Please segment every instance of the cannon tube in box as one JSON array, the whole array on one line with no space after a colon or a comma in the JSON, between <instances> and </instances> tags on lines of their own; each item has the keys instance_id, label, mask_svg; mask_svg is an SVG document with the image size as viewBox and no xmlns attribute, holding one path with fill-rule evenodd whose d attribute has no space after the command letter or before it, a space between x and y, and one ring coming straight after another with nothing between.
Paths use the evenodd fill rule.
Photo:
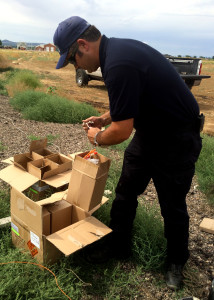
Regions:
<instances>
[{"instance_id":1,"label":"cannon tube in box","mask_svg":"<svg viewBox=\"0 0 214 300\"><path fill-rule=\"evenodd\" d=\"M78 206L82 208L86 211L90 211L101 202L107 178L110 165L110 160L106 157L100 154L96 154L99 160L99 164L95 164L83 158L88 152L86 152L75 156L72 168L71 176L69 184L68 195L66 200L71 203L73 203Z\"/></svg>"}]
</instances>

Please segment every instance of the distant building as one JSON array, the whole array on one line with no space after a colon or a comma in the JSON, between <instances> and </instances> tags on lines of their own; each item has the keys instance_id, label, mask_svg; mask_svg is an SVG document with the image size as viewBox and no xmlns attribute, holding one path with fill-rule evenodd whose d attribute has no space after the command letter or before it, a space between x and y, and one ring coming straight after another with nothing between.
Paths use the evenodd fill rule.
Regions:
<instances>
[{"instance_id":1,"label":"distant building","mask_svg":"<svg viewBox=\"0 0 214 300\"><path fill-rule=\"evenodd\" d=\"M27 44L24 42L21 42L17 43L17 49L22 50L26 50L27 48Z\"/></svg>"},{"instance_id":2,"label":"distant building","mask_svg":"<svg viewBox=\"0 0 214 300\"><path fill-rule=\"evenodd\" d=\"M35 47L36 52L37 51L41 51L52 52L56 51L56 46L50 43L43 45L39 45Z\"/></svg>"},{"instance_id":3,"label":"distant building","mask_svg":"<svg viewBox=\"0 0 214 300\"><path fill-rule=\"evenodd\" d=\"M56 46L53 44L49 43L49 44L44 45L44 51L51 52L57 51L56 50Z\"/></svg>"},{"instance_id":4,"label":"distant building","mask_svg":"<svg viewBox=\"0 0 214 300\"><path fill-rule=\"evenodd\" d=\"M35 50L38 51L44 51L44 45L39 45L35 47Z\"/></svg>"}]
</instances>

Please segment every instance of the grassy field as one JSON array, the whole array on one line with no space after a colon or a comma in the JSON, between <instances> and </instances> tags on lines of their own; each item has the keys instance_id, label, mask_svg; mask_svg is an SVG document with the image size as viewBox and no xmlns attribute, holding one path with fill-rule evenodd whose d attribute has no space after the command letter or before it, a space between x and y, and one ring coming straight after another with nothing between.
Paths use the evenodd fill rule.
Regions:
<instances>
[{"instance_id":1,"label":"grassy field","mask_svg":"<svg viewBox=\"0 0 214 300\"><path fill-rule=\"evenodd\" d=\"M156 291L165 289L163 262L165 257L166 243L163 237L163 223L158 204L145 202L142 195L134 225L133 248L133 258L127 262L120 262L113 260L108 263L95 266L87 263L82 259L81 251L68 258L63 259L53 266L45 265L46 269L50 267L51 271L39 268L34 260L25 252L21 252L12 245L10 227L0 228L0 299L17 300L32 299L63 299L100 300L140 299L153 300L155 295L147 288L153 286ZM97 101L107 99L107 93L102 83L93 83L82 89L76 87L73 69L62 70L59 74L54 68L58 57L58 53L41 53L30 51L0 50L0 92L12 96L11 103L21 111L27 106L28 98L38 95L45 97L44 103L50 95L80 102L91 99L93 103ZM214 164L213 153L214 141L211 136L204 135L204 147L196 168L196 172L200 188L207 196L210 205L214 204L214 191L213 187L214 177ZM111 203L115 196L114 192L120 173L123 155L127 142L120 145L114 146L109 149L102 149L102 153L112 159L112 166L109 173L106 189L112 191L109 202L95 213L95 217L108 225ZM34 91L28 91L29 81L22 78L21 83L26 82L22 87L21 102L18 94L13 94L21 84L13 81L15 77L23 69L27 69L31 84L37 76L37 84L33 87ZM0 190L0 218L8 216L10 212L9 201L10 196L9 189ZM208 81L201 84L199 98L208 97L208 102L212 98L213 88ZM194 280L189 290L185 287L181 291L171 294L171 300L179 299L190 292L195 293ZM204 60L203 73L213 74L214 62ZM0 142L0 151L3 152L6 146ZM200 270L190 269L192 273L199 274ZM62 293L56 283L56 278L60 287L66 295ZM65 109L67 102L60 105ZM35 104L39 101L35 99Z\"/></svg>"}]
</instances>

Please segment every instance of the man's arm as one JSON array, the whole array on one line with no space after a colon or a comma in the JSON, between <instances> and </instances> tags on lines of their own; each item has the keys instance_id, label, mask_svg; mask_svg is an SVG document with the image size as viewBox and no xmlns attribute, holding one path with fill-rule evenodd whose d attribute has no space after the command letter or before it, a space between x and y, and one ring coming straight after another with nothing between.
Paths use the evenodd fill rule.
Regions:
<instances>
[{"instance_id":1,"label":"man's arm","mask_svg":"<svg viewBox=\"0 0 214 300\"><path fill-rule=\"evenodd\" d=\"M97 133L96 140L99 145L111 145L118 144L128 139L130 136L132 132L134 119L133 118L131 119L124 120L122 121L112 122L110 126L105 130L101 132L98 128L94 128L92 127L88 129L88 136L89 140L93 145L94 143L94 138Z\"/></svg>"}]
</instances>

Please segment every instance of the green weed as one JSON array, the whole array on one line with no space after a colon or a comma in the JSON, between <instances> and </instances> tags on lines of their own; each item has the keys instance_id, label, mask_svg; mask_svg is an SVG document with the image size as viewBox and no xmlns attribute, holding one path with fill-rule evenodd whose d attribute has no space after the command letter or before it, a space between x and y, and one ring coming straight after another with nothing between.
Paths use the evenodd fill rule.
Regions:
<instances>
[{"instance_id":1,"label":"green weed","mask_svg":"<svg viewBox=\"0 0 214 300\"><path fill-rule=\"evenodd\" d=\"M214 146L214 138L210 136L206 135L202 135L203 139L202 141L203 145L201 153L198 161L196 164L196 174L197 176L200 189L204 192L207 197L210 204L214 205L214 150L213 152Z\"/></svg>"},{"instance_id":2,"label":"green weed","mask_svg":"<svg viewBox=\"0 0 214 300\"><path fill-rule=\"evenodd\" d=\"M9 75L10 76L11 76L9 80L8 79L7 89L10 96L14 96L15 95L21 91L31 89L35 89L41 86L40 80L39 80L38 76L31 71L29 70L18 70Z\"/></svg>"},{"instance_id":3,"label":"green weed","mask_svg":"<svg viewBox=\"0 0 214 300\"><path fill-rule=\"evenodd\" d=\"M5 189L7 190L0 190L0 219L6 217L8 217L10 214L10 196L9 189Z\"/></svg>"},{"instance_id":4,"label":"green weed","mask_svg":"<svg viewBox=\"0 0 214 300\"><path fill-rule=\"evenodd\" d=\"M98 115L98 112L91 106L87 104L75 102L58 96L30 90L16 94L10 101L11 105L16 109L22 112L24 118L38 121L43 122L67 123L71 123L73 124L82 122L82 120L92 115Z\"/></svg>"}]
</instances>

